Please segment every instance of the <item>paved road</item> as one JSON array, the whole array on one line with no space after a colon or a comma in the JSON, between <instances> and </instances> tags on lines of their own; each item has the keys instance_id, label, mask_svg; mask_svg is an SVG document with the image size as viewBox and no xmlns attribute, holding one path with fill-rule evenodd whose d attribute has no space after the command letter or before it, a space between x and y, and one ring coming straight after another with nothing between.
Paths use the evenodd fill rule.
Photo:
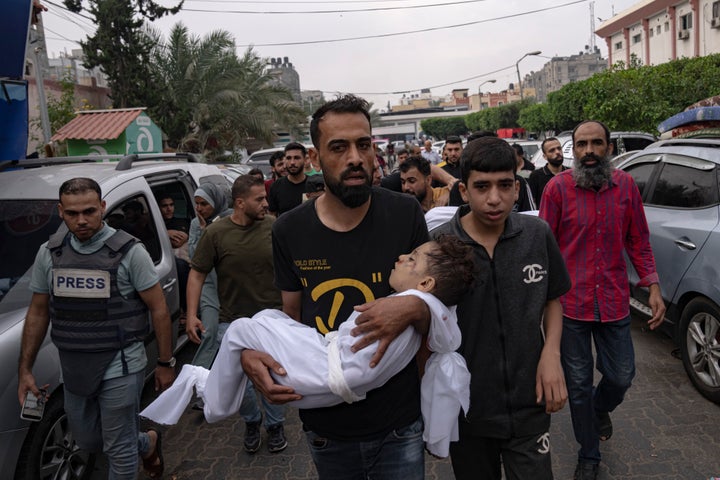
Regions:
<instances>
[{"instance_id":1,"label":"paved road","mask_svg":"<svg viewBox=\"0 0 720 480\"><path fill-rule=\"evenodd\" d=\"M685 375L681 361L672 356L673 343L661 333L644 330L642 322L634 321L633 332L636 350L637 376L625 402L612 415L616 431L611 440L600 445L603 457L599 479L666 480L678 479L705 480L720 476L720 407L706 400L696 392ZM238 418L211 425L205 424L199 412L188 410L178 425L164 429L163 443L166 466L165 479L177 480L258 479L280 479L295 480L315 478L315 472L307 452L296 411L289 409L286 427L289 445L281 454L270 454L263 448L257 455L247 455L242 448L243 422ZM576 447L571 427L568 407L554 416L551 432L554 472L557 479L571 479L576 461ZM426 464L427 480L453 479L453 473L448 461L435 460L428 457ZM192 356L192 348L186 348L182 356L185 361ZM152 393L147 392L144 402L152 399ZM105 478L98 471L97 479Z\"/></svg>"}]
</instances>

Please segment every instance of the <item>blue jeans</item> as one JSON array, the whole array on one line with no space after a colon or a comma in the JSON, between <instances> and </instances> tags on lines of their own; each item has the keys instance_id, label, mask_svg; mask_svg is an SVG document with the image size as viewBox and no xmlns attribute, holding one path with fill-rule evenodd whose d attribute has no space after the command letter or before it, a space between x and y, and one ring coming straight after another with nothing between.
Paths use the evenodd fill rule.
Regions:
<instances>
[{"instance_id":1,"label":"blue jeans","mask_svg":"<svg viewBox=\"0 0 720 480\"><path fill-rule=\"evenodd\" d=\"M239 412L245 423L250 423L259 422L262 418L262 414L259 408L255 390L251 382L248 382ZM285 405L273 405L263 396L261 396L261 401L265 410L265 415L264 424L266 429L272 426L284 423L285 419ZM217 336L217 344L220 344L225 333L230 325L228 322L223 322L218 325ZM241 368L239 364L237 368Z\"/></svg>"},{"instance_id":2,"label":"blue jeans","mask_svg":"<svg viewBox=\"0 0 720 480\"><path fill-rule=\"evenodd\" d=\"M200 305L200 318L206 331L202 336L200 344L191 363L195 365L210 369L219 348L219 342L217 338L217 334L219 322L219 311L213 306Z\"/></svg>"},{"instance_id":3,"label":"blue jeans","mask_svg":"<svg viewBox=\"0 0 720 480\"><path fill-rule=\"evenodd\" d=\"M64 391L64 405L70 429L80 448L92 452L104 452L108 458L109 468L108 480L135 480L138 469L138 454L145 455L149 452L149 439L147 434L139 432L138 414L141 394L144 382L144 370L136 373L103 381L97 394L89 397L75 395L68 391Z\"/></svg>"},{"instance_id":4,"label":"blue jeans","mask_svg":"<svg viewBox=\"0 0 720 480\"><path fill-rule=\"evenodd\" d=\"M330 440L311 431L305 432L309 448L319 476L319 480L424 480L424 443L422 438L423 428L422 417L405 427L394 430L384 437L376 440L355 442Z\"/></svg>"},{"instance_id":5,"label":"blue jeans","mask_svg":"<svg viewBox=\"0 0 720 480\"><path fill-rule=\"evenodd\" d=\"M600 462L599 435L595 420L596 412L611 412L622 402L635 374L634 350L631 335L631 318L629 316L619 321L602 323L598 321L578 321L564 317L561 347L561 356L569 397L573 428L576 440L581 445L578 456L579 462L596 464ZM593 357L591 343L591 335L594 342L597 356L596 366L602 377L597 387L593 387Z\"/></svg>"}]
</instances>

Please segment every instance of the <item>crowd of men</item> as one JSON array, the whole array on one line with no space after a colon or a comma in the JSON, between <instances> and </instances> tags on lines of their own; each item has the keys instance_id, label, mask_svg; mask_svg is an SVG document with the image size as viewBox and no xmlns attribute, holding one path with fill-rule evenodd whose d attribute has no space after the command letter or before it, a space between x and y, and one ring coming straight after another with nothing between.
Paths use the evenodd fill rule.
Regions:
<instances>
[{"instance_id":1,"label":"crowd of men","mask_svg":"<svg viewBox=\"0 0 720 480\"><path fill-rule=\"evenodd\" d=\"M428 335L430 319L426 305L415 296L390 296L389 275L402 255L404 268L424 268L416 249L429 240L451 235L472 248L476 268L472 285L456 304L462 340L459 350L471 375L469 409L458 417L458 434L449 451L456 479L517 479L552 479L550 417L569 402L579 453L574 479L596 479L601 458L600 443L613 435L610 413L621 404L635 374L624 251L650 293L651 329L659 325L665 312L640 195L631 177L611 166L612 145L607 127L596 121L581 122L573 132L574 168L563 168L560 141L548 137L541 146L548 165L530 172L521 151L486 131L469 136L466 147L459 137L449 137L440 156L427 141L423 149L393 151L394 163L378 157L373 143L368 103L350 94L324 104L311 118L312 149L293 142L271 159L272 179L267 181L248 175L237 178L228 197L215 186L201 185L195 193L196 215L190 226L172 220L171 199L159 198L174 247L188 246L187 333L200 346L194 363L209 367L230 321L273 307L324 334L335 330L354 311L358 311L355 349L374 348L368 369L379 365L389 344L408 327ZM34 294L23 335L18 394L21 404L28 391L40 394L31 370L37 351L50 323L66 381L65 403L71 428L81 447L107 453L113 479L136 478L138 454L152 479L163 474L159 432L139 433L136 420L144 363L139 357L141 332L117 343L96 365L93 385L85 385L73 370L93 356L77 338L86 333L73 319L73 297L83 297L83 291L58 292L54 275L69 268L100 270L117 277L109 298L134 298L132 306L114 307L113 316L134 325L149 309L160 347L156 379L161 390L173 381L167 310L149 257L134 238L103 223L104 205L99 187L87 179L73 179L60 188L59 211L70 233L52 238L39 251L30 286ZM420 377L426 355L418 355L382 386L369 392L363 401L300 411L304 434L320 479L424 479L423 421L420 405ZM240 366L253 382L239 411L246 423L244 449L251 454L260 450L262 414L254 391L261 395L269 451L276 454L286 447L283 404L301 398L294 388L273 381L287 370L264 351L244 350ZM425 217L441 206L456 206L442 225L429 231ZM121 410L104 397L118 396L118 384L125 388ZM601 382L593 385L593 340ZM109 252L121 252L118 268L111 262ZM91 300L86 309L101 311L104 307ZM539 206L539 216L520 214ZM109 432L122 424L122 433ZM63 328L70 336L55 334Z\"/></svg>"}]
</instances>

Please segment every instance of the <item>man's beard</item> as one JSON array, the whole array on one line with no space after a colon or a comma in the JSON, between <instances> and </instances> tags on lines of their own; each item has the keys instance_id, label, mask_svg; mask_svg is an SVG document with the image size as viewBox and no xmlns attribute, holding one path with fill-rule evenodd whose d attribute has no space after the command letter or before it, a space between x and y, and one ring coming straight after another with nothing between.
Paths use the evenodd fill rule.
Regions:
<instances>
[{"instance_id":1,"label":"man's beard","mask_svg":"<svg viewBox=\"0 0 720 480\"><path fill-rule=\"evenodd\" d=\"M604 185L609 184L611 179L614 168L610 162L607 156L601 157L591 153L579 159L574 159L573 166L573 177L577 185L582 188L599 190ZM595 160L596 164L588 167L585 162L591 159Z\"/></svg>"},{"instance_id":2,"label":"man's beard","mask_svg":"<svg viewBox=\"0 0 720 480\"><path fill-rule=\"evenodd\" d=\"M287 174L293 175L297 175L304 171L304 165L300 165L296 166L287 166L286 169Z\"/></svg>"},{"instance_id":3,"label":"man's beard","mask_svg":"<svg viewBox=\"0 0 720 480\"><path fill-rule=\"evenodd\" d=\"M361 167L350 167L341 173L339 180L325 176L326 189L330 191L335 196L346 206L350 208L356 208L361 206L370 198L372 181L365 170ZM343 184L343 180L352 174L360 173L362 173L365 179L365 183L361 185L347 186Z\"/></svg>"},{"instance_id":4,"label":"man's beard","mask_svg":"<svg viewBox=\"0 0 720 480\"><path fill-rule=\"evenodd\" d=\"M564 159L562 155L557 158L548 158L547 161L549 164L555 167L560 167L563 163Z\"/></svg>"},{"instance_id":5,"label":"man's beard","mask_svg":"<svg viewBox=\"0 0 720 480\"><path fill-rule=\"evenodd\" d=\"M426 198L427 192L426 190L421 190L423 191L413 194L413 195L418 201L418 202L422 203L425 198Z\"/></svg>"}]
</instances>

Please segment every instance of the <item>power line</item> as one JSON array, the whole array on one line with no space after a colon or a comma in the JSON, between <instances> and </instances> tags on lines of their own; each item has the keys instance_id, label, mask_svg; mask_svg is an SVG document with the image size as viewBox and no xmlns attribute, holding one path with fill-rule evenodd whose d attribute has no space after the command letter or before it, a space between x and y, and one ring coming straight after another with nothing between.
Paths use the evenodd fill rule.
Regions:
<instances>
[{"instance_id":1,"label":"power line","mask_svg":"<svg viewBox=\"0 0 720 480\"><path fill-rule=\"evenodd\" d=\"M90 21L94 24L96 21L96 19L78 12L74 12L61 5L55 3L49 0L45 0L44 4L45 3L52 5L55 7L73 14L86 19Z\"/></svg>"},{"instance_id":2,"label":"power line","mask_svg":"<svg viewBox=\"0 0 720 480\"><path fill-rule=\"evenodd\" d=\"M438 88L461 83L491 75L507 70L515 68L514 64L509 66L499 68L495 70L470 77L437 85L425 86L419 88L389 92L352 92L361 95L391 95L404 94L419 91L423 89L429 89ZM328 91L320 90L324 93L334 93L337 91Z\"/></svg>"},{"instance_id":3,"label":"power line","mask_svg":"<svg viewBox=\"0 0 720 480\"><path fill-rule=\"evenodd\" d=\"M257 44L246 44L236 45L236 47L266 47L307 45L311 44L332 43L360 40L383 38L436 31L458 28L514 18L561 8L585 2L586 0L574 0L560 5L498 17L459 24L439 27L432 27L423 29L401 32L371 35L356 37L351 37L336 39L317 40L297 42L288 42Z\"/></svg>"},{"instance_id":4,"label":"power line","mask_svg":"<svg viewBox=\"0 0 720 480\"><path fill-rule=\"evenodd\" d=\"M460 1L422 5L401 6L389 7L378 7L358 9L338 10L328 10L284 11L263 11L241 10L220 10L202 9L182 8L183 11L210 13L254 14L271 15L285 15L290 14L294 15L303 14L328 14L349 13L406 10L425 8L443 7L473 3L484 2L488 0L466 0Z\"/></svg>"},{"instance_id":5,"label":"power line","mask_svg":"<svg viewBox=\"0 0 720 480\"><path fill-rule=\"evenodd\" d=\"M44 27L44 31L45 30L59 36L61 38L55 38L46 36L45 38L48 39L53 39L60 40L60 39L73 43L80 45L77 41L69 39L61 34L50 29L46 27Z\"/></svg>"},{"instance_id":6,"label":"power line","mask_svg":"<svg viewBox=\"0 0 720 480\"><path fill-rule=\"evenodd\" d=\"M49 13L54 16L62 20L68 21L69 22L75 25L86 32L87 33L91 33L94 31L89 26L79 23L76 21L70 18L65 15L61 15L55 12L51 12L49 11L46 13Z\"/></svg>"}]
</instances>

